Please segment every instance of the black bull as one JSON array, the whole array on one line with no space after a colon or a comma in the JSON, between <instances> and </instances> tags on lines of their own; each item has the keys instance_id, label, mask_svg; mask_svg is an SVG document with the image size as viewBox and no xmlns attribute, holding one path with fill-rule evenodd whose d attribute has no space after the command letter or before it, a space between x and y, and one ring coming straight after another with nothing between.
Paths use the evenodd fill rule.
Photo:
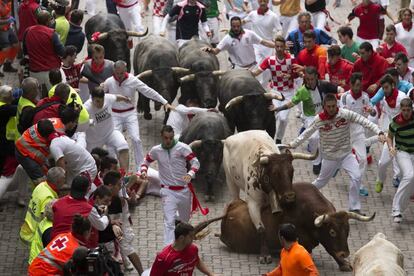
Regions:
<instances>
[{"instance_id":1,"label":"black bull","mask_svg":"<svg viewBox=\"0 0 414 276\"><path fill-rule=\"evenodd\" d=\"M128 39L133 36L140 37L147 34L148 30L144 33L140 33L132 31L126 31L125 27L119 16L112 14L103 14L99 13L88 20L85 25L85 33L89 43L96 43L102 45L105 49L105 58L113 61L124 60L127 64L128 70L129 72L131 67L130 60L130 50L128 47ZM92 35L97 32L101 33L92 41Z\"/></svg>"},{"instance_id":2,"label":"black bull","mask_svg":"<svg viewBox=\"0 0 414 276\"><path fill-rule=\"evenodd\" d=\"M295 225L299 236L299 243L305 247L310 252L320 243L339 265L340 270L345 271L351 271L352 267L347 259L350 253L347 240L349 235L349 219L353 219L366 222L374 219L375 213L370 217L368 217L346 211L337 211L331 202L323 196L321 192L313 185L309 183L295 183L293 187L296 194L296 203L288 208L284 208L282 212L272 214L269 206L262 210L262 219L266 230L265 235L267 244L273 253L280 251L281 245L277 235L279 227L282 223L291 223ZM241 253L252 253L256 254L260 253L261 246L257 231L252 223L246 203L240 199L231 203L226 210L224 217L221 223L221 233L219 236L222 242L232 250Z\"/></svg>"},{"instance_id":3,"label":"black bull","mask_svg":"<svg viewBox=\"0 0 414 276\"><path fill-rule=\"evenodd\" d=\"M205 182L207 185L207 193L205 197L207 201L214 200L213 186L217 179L221 166L223 158L223 145L222 141L232 134L228 126L226 118L220 114L212 112L198 113L191 121L188 127L181 133L180 141L190 145L200 162L200 174L205 177Z\"/></svg>"}]
</instances>

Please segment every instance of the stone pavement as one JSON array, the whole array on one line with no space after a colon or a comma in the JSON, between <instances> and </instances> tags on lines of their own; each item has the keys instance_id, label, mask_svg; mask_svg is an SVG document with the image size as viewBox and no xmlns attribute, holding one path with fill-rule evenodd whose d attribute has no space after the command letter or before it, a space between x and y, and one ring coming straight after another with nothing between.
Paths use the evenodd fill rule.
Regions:
<instances>
[{"instance_id":1,"label":"stone pavement","mask_svg":"<svg viewBox=\"0 0 414 276\"><path fill-rule=\"evenodd\" d=\"M393 224L390 216L392 200L395 190L389 182L385 184L384 191L380 194L375 193L374 189L375 177L377 168L376 163L379 157L379 146L375 145L373 148L375 164L369 166L363 183L368 186L370 196L362 199L363 211L369 214L376 212L376 218L371 222L367 223L350 221L350 235L348 241L352 259L353 253L372 238L378 232L382 232L403 251L405 258L404 262L405 268L409 275L414 274L414 209L412 203L404 215L404 222L400 225ZM20 226L24 218L25 210L17 207L12 199L16 196L11 193L0 201L4 209L0 214L0 275L25 275L27 268L27 259L28 251L19 241L18 235ZM215 223L209 227L211 234L198 243L201 258L216 273L223 275L259 275L273 269L279 261L275 258L271 265L258 265L258 255L237 254L229 251L213 233L220 233L220 223ZM149 267L154 259L156 252L163 248L163 225L160 199L149 195L132 211L133 225L136 236L134 245L142 261L144 267ZM347 210L348 188L349 178L341 171L322 191L327 198L332 201L338 210ZM140 129L145 151L159 142L159 133L164 115L160 112L156 112L151 121L146 121L140 116ZM334 259L320 246L314 249L312 256L321 275L351 275L351 273L340 272ZM224 181L216 184L216 202L206 204L210 210L209 218L219 216L229 199L229 193ZM312 173L310 161L294 161L295 171L294 181L312 181L315 177ZM288 127L286 141L289 141L295 137L300 126L292 111L290 118L291 123ZM331 12L334 18L343 22L351 7L347 0L342 7ZM5 83L14 84L18 81L16 76L8 74L1 80ZM204 219L201 215L195 214L191 220L194 224ZM390 11L395 15L398 4L393 0ZM225 55L220 55L222 69L227 67ZM201 199L203 194L203 187L195 186ZM148 17L144 20L149 27L151 23ZM103 9L103 2L99 8ZM196 271L195 275L202 275ZM84 6L83 0L80 6ZM131 273L127 275L138 275Z\"/></svg>"}]
</instances>

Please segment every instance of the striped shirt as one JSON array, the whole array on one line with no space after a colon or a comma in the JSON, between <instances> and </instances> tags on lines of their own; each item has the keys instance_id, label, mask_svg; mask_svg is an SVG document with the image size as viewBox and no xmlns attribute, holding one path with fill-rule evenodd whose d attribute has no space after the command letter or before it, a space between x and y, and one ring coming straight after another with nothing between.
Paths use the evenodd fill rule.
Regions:
<instances>
[{"instance_id":1,"label":"striped shirt","mask_svg":"<svg viewBox=\"0 0 414 276\"><path fill-rule=\"evenodd\" d=\"M389 133L391 133L395 138L395 147L396 149L410 153L414 153L414 119L411 119L408 123L404 124L400 124L396 121L399 115L395 116L389 126Z\"/></svg>"},{"instance_id":2,"label":"striped shirt","mask_svg":"<svg viewBox=\"0 0 414 276\"><path fill-rule=\"evenodd\" d=\"M351 152L350 131L350 127L351 123L359 124L379 135L380 131L377 125L371 122L364 117L352 111L340 108L338 112L334 118L326 120L321 119L321 113L317 116L315 118L311 125L298 137L289 144L294 148L295 148L301 144L311 136L315 131L319 130L321 155L323 159L334 160L338 160L343 158Z\"/></svg>"}]
</instances>

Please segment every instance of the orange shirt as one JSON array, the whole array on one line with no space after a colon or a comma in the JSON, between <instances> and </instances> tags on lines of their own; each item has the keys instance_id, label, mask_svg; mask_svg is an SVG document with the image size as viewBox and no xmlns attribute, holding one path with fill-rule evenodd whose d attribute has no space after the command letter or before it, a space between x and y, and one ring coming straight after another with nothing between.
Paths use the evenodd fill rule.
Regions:
<instances>
[{"instance_id":1,"label":"orange shirt","mask_svg":"<svg viewBox=\"0 0 414 276\"><path fill-rule=\"evenodd\" d=\"M287 250L283 248L280 255L280 263L278 267L271 272L266 274L268 276L318 276L319 273L310 255L304 247L297 242L296 242Z\"/></svg>"}]
</instances>

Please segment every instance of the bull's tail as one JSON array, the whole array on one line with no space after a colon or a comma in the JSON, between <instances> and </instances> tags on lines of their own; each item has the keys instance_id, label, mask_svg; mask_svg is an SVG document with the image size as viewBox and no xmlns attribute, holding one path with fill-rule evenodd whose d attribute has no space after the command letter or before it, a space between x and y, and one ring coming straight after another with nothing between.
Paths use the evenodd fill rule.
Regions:
<instances>
[{"instance_id":1,"label":"bull's tail","mask_svg":"<svg viewBox=\"0 0 414 276\"><path fill-rule=\"evenodd\" d=\"M199 240L203 238L209 234L209 231L201 231L203 230L209 225L214 222L218 221L226 217L226 214L213 218L202 222L198 224L194 227L195 236L197 240Z\"/></svg>"}]
</instances>

